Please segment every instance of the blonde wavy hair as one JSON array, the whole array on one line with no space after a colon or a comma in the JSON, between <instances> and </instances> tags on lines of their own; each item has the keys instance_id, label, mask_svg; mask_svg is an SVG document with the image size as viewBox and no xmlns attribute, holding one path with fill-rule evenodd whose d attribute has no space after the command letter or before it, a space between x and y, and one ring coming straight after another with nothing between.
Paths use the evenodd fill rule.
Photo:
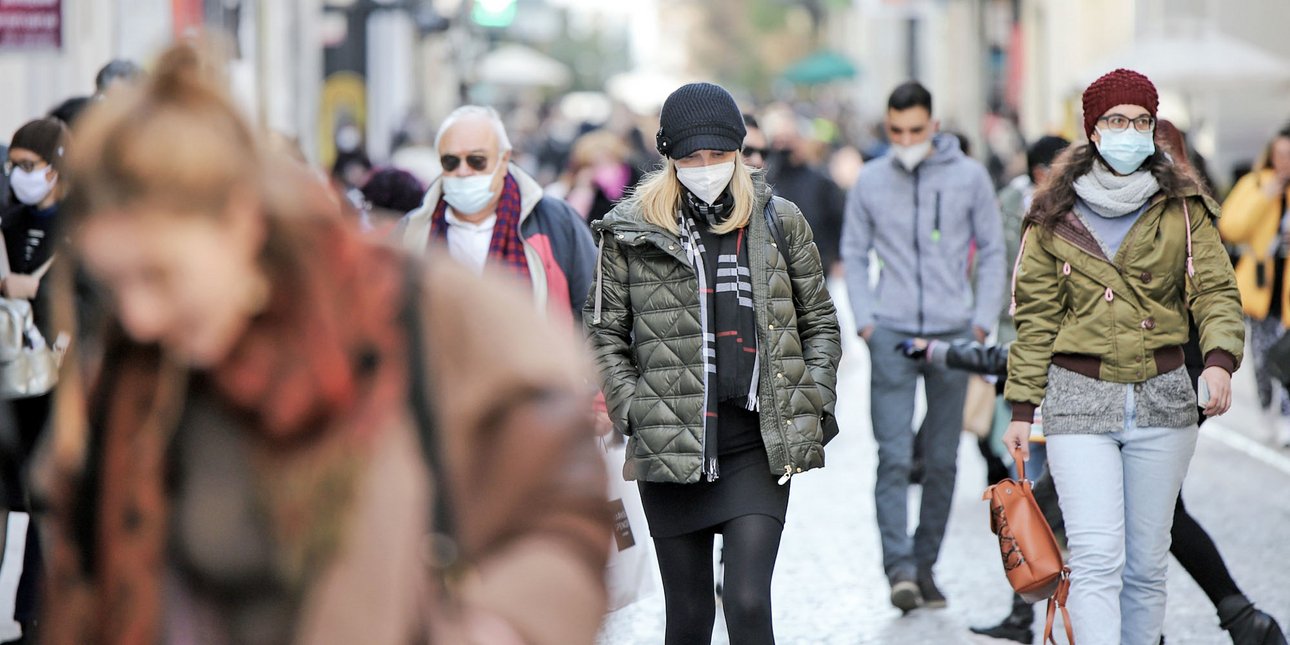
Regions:
<instances>
[{"instance_id":1,"label":"blonde wavy hair","mask_svg":"<svg viewBox=\"0 0 1290 645\"><path fill-rule=\"evenodd\" d=\"M639 209L646 221L675 234L680 234L677 219L677 210L680 206L684 188L676 174L676 165L673 159L665 158L661 167L645 176L627 201L628 205ZM729 187L734 199L734 208L730 217L720 225L711 229L714 234L729 233L747 225L755 207L756 192L751 169L743 163L742 156L735 152L735 169Z\"/></svg>"}]
</instances>

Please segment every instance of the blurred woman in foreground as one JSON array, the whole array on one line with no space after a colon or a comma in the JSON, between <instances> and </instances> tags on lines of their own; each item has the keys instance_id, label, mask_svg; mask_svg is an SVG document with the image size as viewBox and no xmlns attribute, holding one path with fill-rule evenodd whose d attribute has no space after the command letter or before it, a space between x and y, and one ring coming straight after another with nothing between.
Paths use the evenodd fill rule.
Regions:
<instances>
[{"instance_id":1,"label":"blurred woman in foreground","mask_svg":"<svg viewBox=\"0 0 1290 645\"><path fill-rule=\"evenodd\" d=\"M453 266L432 261L423 273L396 252L361 241L302 167L270 161L219 85L203 77L204 60L192 45L178 45L161 56L156 70L141 87L105 102L86 115L70 170L80 184L69 199L74 245L88 273L103 285L113 303L100 371L62 393L53 448L55 527L51 597L45 643L228 643L591 642L600 616L607 527L603 474L587 421L576 344L506 303L510 294ZM447 510L458 559L429 563L426 536L436 510ZM451 587L457 602L445 611L439 564L469 573Z\"/></svg>"}]
</instances>

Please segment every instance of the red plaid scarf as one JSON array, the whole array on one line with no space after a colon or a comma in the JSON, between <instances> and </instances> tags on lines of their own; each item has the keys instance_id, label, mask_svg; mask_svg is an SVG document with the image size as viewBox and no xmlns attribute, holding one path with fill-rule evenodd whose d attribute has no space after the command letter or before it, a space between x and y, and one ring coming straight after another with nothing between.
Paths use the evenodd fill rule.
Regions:
<instances>
[{"instance_id":1,"label":"red plaid scarf","mask_svg":"<svg viewBox=\"0 0 1290 645\"><path fill-rule=\"evenodd\" d=\"M528 264L520 232L520 221L522 208L520 189L515 179L508 173L505 178L496 212L496 220L488 252L488 259L511 269L526 280L530 279ZM446 216L447 202L441 197L432 216L431 231L431 239L446 242L448 227Z\"/></svg>"}]
</instances>

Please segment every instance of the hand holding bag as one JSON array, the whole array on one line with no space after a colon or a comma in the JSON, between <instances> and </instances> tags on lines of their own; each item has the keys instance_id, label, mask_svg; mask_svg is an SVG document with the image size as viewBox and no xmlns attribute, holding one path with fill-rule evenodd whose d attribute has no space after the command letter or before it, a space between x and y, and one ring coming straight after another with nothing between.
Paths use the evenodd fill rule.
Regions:
<instances>
[{"instance_id":1,"label":"hand holding bag","mask_svg":"<svg viewBox=\"0 0 1290 645\"><path fill-rule=\"evenodd\" d=\"M1032 603L1047 598L1048 605L1043 643L1056 643L1052 636L1056 612L1060 610L1068 640L1071 645L1075 642L1068 612L1065 606L1069 590L1069 568L1064 565L1061 553L1053 533L1034 498L1030 481L1025 479L1024 462L1015 450L1013 454L1018 471L1018 480L1005 479L987 488L982 498L990 503L991 531L997 535L1005 573L1013 589L1025 600Z\"/></svg>"},{"instance_id":2,"label":"hand holding bag","mask_svg":"<svg viewBox=\"0 0 1290 645\"><path fill-rule=\"evenodd\" d=\"M35 325L31 302L17 298L0 298L0 400L20 399L43 395L51 391L57 383L62 360L67 344L67 336L61 335L51 348ZM10 268L4 237L0 233L0 282L9 278ZM48 272L53 262L52 257L33 274L39 281Z\"/></svg>"}]
</instances>

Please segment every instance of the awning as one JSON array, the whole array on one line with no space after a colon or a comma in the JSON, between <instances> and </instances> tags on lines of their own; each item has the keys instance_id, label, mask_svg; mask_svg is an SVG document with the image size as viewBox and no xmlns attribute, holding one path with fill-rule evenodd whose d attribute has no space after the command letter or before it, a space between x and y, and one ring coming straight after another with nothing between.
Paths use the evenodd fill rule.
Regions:
<instances>
[{"instance_id":1,"label":"awning","mask_svg":"<svg viewBox=\"0 0 1290 645\"><path fill-rule=\"evenodd\" d=\"M1211 29L1195 35L1151 35L1138 38L1133 44L1102 61L1096 68L1087 70L1082 77L1080 90L1107 72L1123 67L1145 74L1160 88L1191 94L1202 94L1210 91L1290 84L1290 62L1240 39L1232 37Z\"/></svg>"},{"instance_id":2,"label":"awning","mask_svg":"<svg viewBox=\"0 0 1290 645\"><path fill-rule=\"evenodd\" d=\"M566 87L571 83L572 73L567 65L530 47L517 44L505 44L489 52L478 61L475 68L475 80L480 83L515 86L534 87Z\"/></svg>"},{"instance_id":3,"label":"awning","mask_svg":"<svg viewBox=\"0 0 1290 645\"><path fill-rule=\"evenodd\" d=\"M857 68L849 59L833 51L821 50L802 59L792 65L783 73L783 77L790 82L801 85L816 85L854 78L857 74Z\"/></svg>"}]
</instances>

